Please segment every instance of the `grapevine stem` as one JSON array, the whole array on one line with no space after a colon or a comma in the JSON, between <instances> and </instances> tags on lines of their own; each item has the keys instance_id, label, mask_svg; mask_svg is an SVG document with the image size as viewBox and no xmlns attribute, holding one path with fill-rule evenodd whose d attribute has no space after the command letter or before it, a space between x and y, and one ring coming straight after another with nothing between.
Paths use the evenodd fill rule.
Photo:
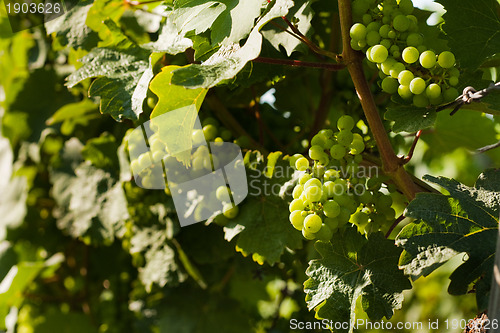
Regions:
<instances>
[{"instance_id":1,"label":"grapevine stem","mask_svg":"<svg viewBox=\"0 0 500 333\"><path fill-rule=\"evenodd\" d=\"M414 151L421 135L422 134L422 130L419 130L416 134L414 140L410 149L407 156L402 158L403 164L405 164L409 162L413 156Z\"/></svg>"},{"instance_id":2,"label":"grapevine stem","mask_svg":"<svg viewBox=\"0 0 500 333\"><path fill-rule=\"evenodd\" d=\"M397 156L394 151L381 119L368 83L364 74L362 63L363 59L361 53L354 51L350 45L350 36L349 32L352 24L351 4L351 0L338 0L339 13L340 18L343 48L342 57L344 62L347 66L354 84L364 112L380 153L384 172L390 176L398 187L410 201L414 199L416 194L419 190L403 167L401 161Z\"/></svg>"},{"instance_id":3,"label":"grapevine stem","mask_svg":"<svg viewBox=\"0 0 500 333\"><path fill-rule=\"evenodd\" d=\"M333 71L338 71L344 69L346 66L342 64L323 63L313 62L309 62L296 60L284 59L269 58L263 57L258 57L252 61L256 62L272 64L277 64L290 66L299 67L319 68L328 70Z\"/></svg>"},{"instance_id":4,"label":"grapevine stem","mask_svg":"<svg viewBox=\"0 0 500 333\"><path fill-rule=\"evenodd\" d=\"M404 220L405 216L402 214L396 219L389 229L385 235L386 240L391 234L395 227L403 220Z\"/></svg>"}]
</instances>

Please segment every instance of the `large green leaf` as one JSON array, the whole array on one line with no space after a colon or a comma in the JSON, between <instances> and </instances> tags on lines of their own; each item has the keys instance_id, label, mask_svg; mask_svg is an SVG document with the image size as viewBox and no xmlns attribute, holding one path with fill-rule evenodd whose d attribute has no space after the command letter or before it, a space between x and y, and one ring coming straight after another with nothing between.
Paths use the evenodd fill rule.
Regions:
<instances>
[{"instance_id":1,"label":"large green leaf","mask_svg":"<svg viewBox=\"0 0 500 333\"><path fill-rule=\"evenodd\" d=\"M495 169L489 169L479 176L474 187L468 187L454 180L442 177L438 178L427 176L424 179L440 185L448 191L450 195L442 195L426 193L417 195L407 208L405 215L418 220L404 228L398 236L396 242L404 248L400 263L406 273L411 275L415 279L422 275L426 276L459 253L467 253L463 263L450 277L451 281L448 290L452 295L464 294L469 291L469 286L474 282L477 292L476 296L480 310L487 306L487 296L490 286L497 239L500 205L500 171Z\"/></svg>"},{"instance_id":2,"label":"large green leaf","mask_svg":"<svg viewBox=\"0 0 500 333\"><path fill-rule=\"evenodd\" d=\"M449 45L459 62L461 68L476 68L489 57L500 52L500 21L497 10L497 4L495 0L463 0L459 1L451 0L436 0L444 6L447 12L443 16L445 23L443 27L449 41Z\"/></svg>"},{"instance_id":3,"label":"large green leaf","mask_svg":"<svg viewBox=\"0 0 500 333\"><path fill-rule=\"evenodd\" d=\"M209 88L214 86L223 80L232 78L244 67L247 62L256 58L260 54L262 43L262 36L259 31L266 23L275 18L286 15L294 3L290 0L277 0L266 14L260 18L255 26L252 30L244 45L241 48L239 43L225 44L207 60L202 65L189 65L175 71L172 79L172 83L192 88Z\"/></svg>"},{"instance_id":4,"label":"large green leaf","mask_svg":"<svg viewBox=\"0 0 500 333\"><path fill-rule=\"evenodd\" d=\"M403 131L412 133L417 131L421 129L427 128L433 126L436 119L436 114L435 110L431 110L423 108L418 108L410 106L400 106L398 107L389 107L386 112L384 116L386 120L394 121L393 128L392 126L393 131L397 133Z\"/></svg>"},{"instance_id":5,"label":"large green leaf","mask_svg":"<svg viewBox=\"0 0 500 333\"><path fill-rule=\"evenodd\" d=\"M173 22L178 32L182 35L186 34L187 32L194 31L195 34L199 34L209 29L220 14L225 10L226 6L218 1L194 0L181 0L179 1L175 1L174 9L169 17Z\"/></svg>"},{"instance_id":6,"label":"large green leaf","mask_svg":"<svg viewBox=\"0 0 500 333\"><path fill-rule=\"evenodd\" d=\"M319 318L324 318L341 323L355 321L356 300L361 297L362 308L372 320L379 320L383 317L391 318L395 309L401 308L403 298L402 291L411 288L410 282L397 265L401 250L396 247L392 241L385 239L382 233L376 233L371 235L368 240L357 232L356 228L347 228L344 232L335 234L330 242L316 242L316 248L323 258L310 261L306 274L310 277L304 284L304 290L306 294L306 300L309 309L315 309ZM348 330L352 332L353 326ZM346 329L338 331L349 331Z\"/></svg>"},{"instance_id":7,"label":"large green leaf","mask_svg":"<svg viewBox=\"0 0 500 333\"><path fill-rule=\"evenodd\" d=\"M236 249L246 255L251 254L253 259L261 264L265 261L272 265L279 261L286 248L295 249L302 247L302 236L290 224L288 218L289 213L287 203L280 196L281 189L293 171L289 167L289 163L281 159L281 153L273 153L265 160L258 153L255 162L249 162L250 152L245 157L246 163L249 167L247 175L249 187L248 197L241 206L238 216L224 228L225 232L225 238L230 241L237 236Z\"/></svg>"}]
</instances>

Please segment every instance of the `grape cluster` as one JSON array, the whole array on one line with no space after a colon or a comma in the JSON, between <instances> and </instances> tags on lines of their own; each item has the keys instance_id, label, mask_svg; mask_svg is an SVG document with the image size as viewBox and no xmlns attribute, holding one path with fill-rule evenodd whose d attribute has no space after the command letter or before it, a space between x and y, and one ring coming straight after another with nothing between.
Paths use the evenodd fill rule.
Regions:
<instances>
[{"instance_id":1,"label":"grape cluster","mask_svg":"<svg viewBox=\"0 0 500 333\"><path fill-rule=\"evenodd\" d=\"M454 100L459 94L455 87L459 81L459 71L456 67L455 56L451 51L444 51L438 54L424 46L424 36L419 33L418 20L412 13L414 8L411 0L354 0L352 4L354 23L350 30L351 44L352 49L365 52L367 60L378 67L382 90L390 94L398 94L403 100L410 101L417 107L426 107L430 105L437 105Z\"/></svg>"},{"instance_id":2,"label":"grape cluster","mask_svg":"<svg viewBox=\"0 0 500 333\"><path fill-rule=\"evenodd\" d=\"M145 188L165 187L165 193L171 196L171 187L196 178L203 182L202 176L212 172L222 165L226 165L235 156L222 156L228 160L219 160L222 154L213 154L207 143L213 148L219 146L224 142L232 141L232 132L220 126L216 119L209 117L202 121L202 129L193 129L192 134L193 148L191 152L191 165L187 166L169 154L166 145L157 132L150 136L148 140L150 151L138 152L133 140L129 141L128 150L131 156L139 156L131 161L132 171L140 170L139 177L141 185ZM231 200L234 194L227 186L219 186L209 197L198 204L194 212L195 216L200 215L202 210L220 206L222 203L222 218L227 224L227 219L233 219L238 215L239 207L233 204ZM167 173L171 179L167 179Z\"/></svg>"},{"instance_id":3,"label":"grape cluster","mask_svg":"<svg viewBox=\"0 0 500 333\"><path fill-rule=\"evenodd\" d=\"M362 160L361 154L365 148L364 138L360 134L352 132L355 124L352 117L346 115L339 118L337 125L339 131L335 133L329 129L322 130L312 138L308 156L313 161L312 166L308 158L298 154L294 155L290 160L291 164L301 173L297 184L294 188L292 194L293 199L289 205L290 214L289 219L294 228L301 231L304 237L309 240L317 239L322 240L329 240L335 232L347 225L349 222L357 226L359 232L366 234L384 228L388 222L395 219L395 210L391 207L392 199L389 192L395 190L391 187L382 189L382 179L369 174L367 170L359 165Z\"/></svg>"}]
</instances>

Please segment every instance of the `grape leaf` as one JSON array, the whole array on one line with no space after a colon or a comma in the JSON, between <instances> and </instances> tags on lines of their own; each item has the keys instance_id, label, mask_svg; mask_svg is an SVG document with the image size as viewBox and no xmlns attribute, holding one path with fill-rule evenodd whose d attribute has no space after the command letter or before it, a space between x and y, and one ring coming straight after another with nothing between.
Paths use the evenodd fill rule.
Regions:
<instances>
[{"instance_id":1,"label":"grape leaf","mask_svg":"<svg viewBox=\"0 0 500 333\"><path fill-rule=\"evenodd\" d=\"M272 265L278 262L285 249L296 249L302 247L302 235L291 226L288 219L288 204L280 196L281 188L293 172L288 163L282 159L278 160L275 153L266 161L261 155L257 154L256 160L249 163L250 151L245 157L246 163L249 167L247 175L249 187L248 196L243 204L237 217L224 228L226 240L230 241L237 236L236 249L246 255L251 254L254 260L261 264L265 261Z\"/></svg>"},{"instance_id":2,"label":"grape leaf","mask_svg":"<svg viewBox=\"0 0 500 333\"><path fill-rule=\"evenodd\" d=\"M221 13L213 23L211 27L211 40L213 45L221 43L225 44L236 43L247 36L252 29L255 20L260 14L262 2L251 0L219 0L219 2L225 5L224 11Z\"/></svg>"},{"instance_id":3,"label":"grape leaf","mask_svg":"<svg viewBox=\"0 0 500 333\"><path fill-rule=\"evenodd\" d=\"M162 70L151 82L150 87L151 91L157 95L159 100L151 115L152 123L156 125L159 130L159 136L166 145L168 152L180 160L185 162L189 161L191 156L189 151L192 147L192 133L198 114L199 110L208 90L203 88L195 89L188 89L184 87L172 84L172 72L179 66L165 66ZM161 117L162 115L175 110L179 112L169 114L169 117Z\"/></svg>"},{"instance_id":4,"label":"grape leaf","mask_svg":"<svg viewBox=\"0 0 500 333\"><path fill-rule=\"evenodd\" d=\"M436 114L435 110L431 110L424 108L418 108L411 106L401 106L397 107L389 107L384 115L385 120L395 121L393 125L392 130L397 133L403 131L412 133L417 131L421 129L427 128L433 126L436 119Z\"/></svg>"},{"instance_id":5,"label":"grape leaf","mask_svg":"<svg viewBox=\"0 0 500 333\"><path fill-rule=\"evenodd\" d=\"M84 0L79 2L76 6L72 8L63 15L44 23L48 34L55 33L56 38L61 46L66 46L74 48L81 48L88 50L96 46L99 39L97 33L85 24L88 13L94 2L90 0Z\"/></svg>"},{"instance_id":6,"label":"grape leaf","mask_svg":"<svg viewBox=\"0 0 500 333\"><path fill-rule=\"evenodd\" d=\"M316 248L323 258L310 261L306 274L310 277L304 284L304 290L306 294L306 301L309 309L315 309L319 318L324 318L337 322L350 322L355 321L355 309L357 300L360 296L363 309L372 320L379 320L384 316L389 319L393 314L393 310L401 308L403 298L402 291L411 288L409 280L397 266L399 256L402 250L397 248L392 241L385 239L382 233L376 233L371 235L368 240L357 232L356 228L347 228L343 232L335 234L330 242L316 242ZM349 327L351 333L353 327Z\"/></svg>"},{"instance_id":7,"label":"grape leaf","mask_svg":"<svg viewBox=\"0 0 500 333\"><path fill-rule=\"evenodd\" d=\"M90 165L90 162L80 162L82 147L76 140L66 142L62 158L64 166L52 170L50 177L53 187L52 193L57 204L54 214L57 218L58 227L74 237L90 236L93 242L112 241L117 233L121 232L125 221L129 217L125 195L123 191L121 182L117 182L115 178L108 172ZM87 154L91 154L93 159L97 158L96 150L100 148L93 144L92 151L87 150Z\"/></svg>"},{"instance_id":8,"label":"grape leaf","mask_svg":"<svg viewBox=\"0 0 500 333\"><path fill-rule=\"evenodd\" d=\"M404 215L418 220L402 229L397 238L397 244L405 248L399 263L408 275L412 275L413 279L428 275L457 254L465 252L467 256L464 263L453 272L450 277L449 293L456 295L467 293L471 284L475 283L478 307L483 310L487 305L496 246L500 208L500 171L496 169L490 169L481 174L478 178L474 187L468 187L452 179L424 176L425 179L441 186L448 191L450 195L442 195L427 193L417 195L416 199L409 204Z\"/></svg>"},{"instance_id":9,"label":"grape leaf","mask_svg":"<svg viewBox=\"0 0 500 333\"><path fill-rule=\"evenodd\" d=\"M175 285L185 280L187 276L179 267L175 259L175 251L167 242L167 231L154 226L140 229L135 227L133 236L131 240L130 254L144 252L145 264L143 267L139 267L139 278L144 285L147 291L151 291L153 284L163 287L168 284Z\"/></svg>"},{"instance_id":10,"label":"grape leaf","mask_svg":"<svg viewBox=\"0 0 500 333\"><path fill-rule=\"evenodd\" d=\"M246 63L254 59L260 54L262 43L262 36L259 31L266 23L275 18L286 15L294 3L290 0L277 0L268 12L260 19L252 30L244 45L240 47L239 43L227 44L223 45L220 49L201 65L189 65L176 70L172 79L172 83L192 88L209 88L214 86L223 80L229 79L235 76L239 71L243 69Z\"/></svg>"},{"instance_id":11,"label":"grape leaf","mask_svg":"<svg viewBox=\"0 0 500 333\"><path fill-rule=\"evenodd\" d=\"M464 0L460 1L450 0L436 0L444 6L447 12L443 16L445 23L443 27L449 41L449 45L458 60L461 67L476 69L489 57L500 52L500 20L496 10L497 3L493 0Z\"/></svg>"},{"instance_id":12,"label":"grape leaf","mask_svg":"<svg viewBox=\"0 0 500 333\"><path fill-rule=\"evenodd\" d=\"M270 25L265 27L261 31L261 33L265 39L269 41L274 48L279 51L281 45L285 50L288 57L296 50L303 51L307 49L307 48L299 39L280 29ZM294 5L286 17L291 21L298 20L296 26L299 31L306 36L309 37L312 32L312 28L311 21L315 12L311 8L311 1L294 1Z\"/></svg>"},{"instance_id":13,"label":"grape leaf","mask_svg":"<svg viewBox=\"0 0 500 333\"><path fill-rule=\"evenodd\" d=\"M195 0L181 0L179 1L175 1L174 9L169 17L173 22L176 27L178 32L182 35L184 35L188 32L193 31L197 35L209 29L217 18L225 9L225 5L217 1Z\"/></svg>"}]
</instances>

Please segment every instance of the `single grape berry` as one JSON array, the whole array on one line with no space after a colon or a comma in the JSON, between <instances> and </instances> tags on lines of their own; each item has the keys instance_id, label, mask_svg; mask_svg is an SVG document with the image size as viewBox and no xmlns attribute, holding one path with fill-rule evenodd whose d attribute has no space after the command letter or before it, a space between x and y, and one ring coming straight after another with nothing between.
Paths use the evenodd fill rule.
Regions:
<instances>
[{"instance_id":1,"label":"single grape berry","mask_svg":"<svg viewBox=\"0 0 500 333\"><path fill-rule=\"evenodd\" d=\"M239 210L239 207L230 203L225 203L223 207L223 214L226 218L231 219L235 218L238 214Z\"/></svg>"},{"instance_id":2,"label":"single grape berry","mask_svg":"<svg viewBox=\"0 0 500 333\"><path fill-rule=\"evenodd\" d=\"M422 78L418 77L416 78L414 78L410 83L410 90L413 94L418 95L424 92L424 91L426 87L425 81Z\"/></svg>"},{"instance_id":3,"label":"single grape berry","mask_svg":"<svg viewBox=\"0 0 500 333\"><path fill-rule=\"evenodd\" d=\"M316 186L311 186L307 188L303 192L306 199L307 200L311 202L317 202L321 200L323 194L322 187Z\"/></svg>"},{"instance_id":4,"label":"single grape berry","mask_svg":"<svg viewBox=\"0 0 500 333\"><path fill-rule=\"evenodd\" d=\"M339 144L336 144L332 146L330 150L330 154L334 159L339 160L343 158L346 154L346 149L343 145Z\"/></svg>"},{"instance_id":5,"label":"single grape berry","mask_svg":"<svg viewBox=\"0 0 500 333\"><path fill-rule=\"evenodd\" d=\"M378 63L382 63L387 59L388 55L388 51L386 47L382 45L378 44L380 45L374 45L371 50L371 54L370 54L373 61L374 62Z\"/></svg>"},{"instance_id":6,"label":"single grape berry","mask_svg":"<svg viewBox=\"0 0 500 333\"><path fill-rule=\"evenodd\" d=\"M350 35L352 39L359 40L363 40L365 37L367 32L367 28L362 24L360 23L356 23L351 27L350 31Z\"/></svg>"},{"instance_id":7,"label":"single grape berry","mask_svg":"<svg viewBox=\"0 0 500 333\"><path fill-rule=\"evenodd\" d=\"M203 127L203 132L206 140L209 141L213 141L217 136L217 127L216 129L215 125L210 124Z\"/></svg>"},{"instance_id":8,"label":"single grape berry","mask_svg":"<svg viewBox=\"0 0 500 333\"><path fill-rule=\"evenodd\" d=\"M300 171L306 171L309 166L309 161L305 158L304 157L297 159L297 160L295 164L296 169Z\"/></svg>"},{"instance_id":9,"label":"single grape berry","mask_svg":"<svg viewBox=\"0 0 500 333\"><path fill-rule=\"evenodd\" d=\"M407 30L410 26L410 20L404 15L397 15L393 20L393 25L394 29L399 30L397 31L403 32Z\"/></svg>"},{"instance_id":10,"label":"single grape berry","mask_svg":"<svg viewBox=\"0 0 500 333\"><path fill-rule=\"evenodd\" d=\"M455 62L455 57L453 53L448 51L443 51L445 52L441 52L438 57L438 64L443 68L450 68L454 66Z\"/></svg>"},{"instance_id":11,"label":"single grape berry","mask_svg":"<svg viewBox=\"0 0 500 333\"><path fill-rule=\"evenodd\" d=\"M305 184L303 185L304 189L308 189L306 188L313 186L317 187L321 187L322 185L321 181L317 178L312 178L308 180L307 180Z\"/></svg>"},{"instance_id":12,"label":"single grape berry","mask_svg":"<svg viewBox=\"0 0 500 333\"><path fill-rule=\"evenodd\" d=\"M304 226L304 224L305 216L302 215L302 211L297 210L290 213L289 219L294 228L301 231Z\"/></svg>"},{"instance_id":13,"label":"single grape berry","mask_svg":"<svg viewBox=\"0 0 500 333\"><path fill-rule=\"evenodd\" d=\"M221 186L217 188L216 193L216 198L220 201L226 201L226 202L230 201L230 195L229 188L226 186Z\"/></svg>"},{"instance_id":14,"label":"single grape berry","mask_svg":"<svg viewBox=\"0 0 500 333\"><path fill-rule=\"evenodd\" d=\"M391 77L387 77L382 80L381 87L383 91L389 93L389 94L393 94L396 93L399 85L397 80Z\"/></svg>"},{"instance_id":15,"label":"single grape berry","mask_svg":"<svg viewBox=\"0 0 500 333\"><path fill-rule=\"evenodd\" d=\"M346 130L351 131L354 127L354 120L351 116L345 115L344 115L340 117L337 122L337 126L339 130Z\"/></svg>"},{"instance_id":16,"label":"single grape berry","mask_svg":"<svg viewBox=\"0 0 500 333\"><path fill-rule=\"evenodd\" d=\"M441 87L437 84L436 83L432 83L427 87L425 92L427 97L430 99L434 99L438 98L441 94Z\"/></svg>"},{"instance_id":17,"label":"single grape berry","mask_svg":"<svg viewBox=\"0 0 500 333\"><path fill-rule=\"evenodd\" d=\"M410 71L408 70L404 70L399 73L398 78L399 84L403 85L404 86L408 86L413 79L414 78L414 74Z\"/></svg>"},{"instance_id":18,"label":"single grape berry","mask_svg":"<svg viewBox=\"0 0 500 333\"><path fill-rule=\"evenodd\" d=\"M402 53L402 57L405 62L409 64L415 63L419 58L419 52L415 47L411 46L409 46L404 49Z\"/></svg>"},{"instance_id":19,"label":"single grape berry","mask_svg":"<svg viewBox=\"0 0 500 333\"><path fill-rule=\"evenodd\" d=\"M289 211L292 212L298 210L302 210L306 207L301 199L293 199L289 206Z\"/></svg>"},{"instance_id":20,"label":"single grape berry","mask_svg":"<svg viewBox=\"0 0 500 333\"><path fill-rule=\"evenodd\" d=\"M427 107L429 104L429 100L425 93L421 93L423 94L413 96L413 104L417 107Z\"/></svg>"},{"instance_id":21,"label":"single grape berry","mask_svg":"<svg viewBox=\"0 0 500 333\"><path fill-rule=\"evenodd\" d=\"M305 218L304 223L304 229L305 229L310 233L315 233L319 231L321 229L322 225L322 221L321 217L315 214L310 214Z\"/></svg>"},{"instance_id":22,"label":"single grape berry","mask_svg":"<svg viewBox=\"0 0 500 333\"><path fill-rule=\"evenodd\" d=\"M343 130L339 131L336 138L338 143L346 147L349 146L353 139L353 135L351 131L349 130Z\"/></svg>"},{"instance_id":23,"label":"single grape berry","mask_svg":"<svg viewBox=\"0 0 500 333\"><path fill-rule=\"evenodd\" d=\"M327 200L323 206L323 209L325 216L332 218L337 217L340 213L340 207L338 203L336 201L332 200Z\"/></svg>"},{"instance_id":24,"label":"single grape berry","mask_svg":"<svg viewBox=\"0 0 500 333\"><path fill-rule=\"evenodd\" d=\"M425 68L430 69L434 67L436 63L436 56L434 52L429 50L428 50L421 53L419 59L421 65Z\"/></svg>"}]
</instances>

